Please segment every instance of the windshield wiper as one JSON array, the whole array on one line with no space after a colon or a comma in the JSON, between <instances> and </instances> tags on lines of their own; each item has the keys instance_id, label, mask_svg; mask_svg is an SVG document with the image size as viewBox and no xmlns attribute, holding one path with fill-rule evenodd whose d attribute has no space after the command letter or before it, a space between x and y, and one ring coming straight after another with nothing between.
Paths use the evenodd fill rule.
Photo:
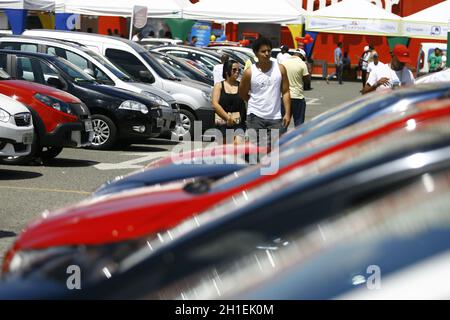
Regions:
<instances>
[{"instance_id":1,"label":"windshield wiper","mask_svg":"<svg viewBox=\"0 0 450 320\"><path fill-rule=\"evenodd\" d=\"M84 79L76 78L73 80L77 83L99 83L94 80Z\"/></svg>"}]
</instances>

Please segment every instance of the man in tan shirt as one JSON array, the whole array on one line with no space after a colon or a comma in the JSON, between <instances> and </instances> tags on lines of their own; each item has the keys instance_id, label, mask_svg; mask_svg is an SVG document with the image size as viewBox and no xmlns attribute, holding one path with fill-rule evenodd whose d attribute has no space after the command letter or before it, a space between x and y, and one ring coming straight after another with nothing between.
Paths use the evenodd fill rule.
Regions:
<instances>
[{"instance_id":1,"label":"man in tan shirt","mask_svg":"<svg viewBox=\"0 0 450 320\"><path fill-rule=\"evenodd\" d=\"M303 91L304 86L309 84L309 76L308 69L306 63L302 60L301 56L306 57L306 53L301 49L297 49L291 58L286 60L282 63L286 69L289 82L289 86L291 102L291 112L293 116L295 126L298 126L304 122L305 116L306 103L305 98Z\"/></svg>"}]
</instances>

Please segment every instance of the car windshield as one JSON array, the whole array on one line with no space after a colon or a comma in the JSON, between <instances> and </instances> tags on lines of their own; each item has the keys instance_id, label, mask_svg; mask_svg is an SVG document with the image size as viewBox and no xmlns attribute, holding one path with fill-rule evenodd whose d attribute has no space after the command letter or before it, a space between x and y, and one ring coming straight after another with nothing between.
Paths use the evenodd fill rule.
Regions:
<instances>
[{"instance_id":1,"label":"car windshield","mask_svg":"<svg viewBox=\"0 0 450 320\"><path fill-rule=\"evenodd\" d=\"M188 77L191 78L196 77L194 76L199 75L203 77L207 77L212 79L212 73L211 76L202 70L200 70L181 59L177 59L168 55L162 55L157 57L159 60L163 60L165 62L178 70Z\"/></svg>"},{"instance_id":2,"label":"car windshield","mask_svg":"<svg viewBox=\"0 0 450 320\"><path fill-rule=\"evenodd\" d=\"M53 61L57 67L67 74L74 82L79 83L96 83L95 78L94 78L87 74L82 70L75 65L68 61L62 58L58 57L54 57Z\"/></svg>"},{"instance_id":3,"label":"car windshield","mask_svg":"<svg viewBox=\"0 0 450 320\"><path fill-rule=\"evenodd\" d=\"M107 59L105 57L98 54L93 51L89 50L89 55L92 57L110 71L121 80L126 82L130 82L133 81L132 77L118 67L113 64Z\"/></svg>"},{"instance_id":4,"label":"car windshield","mask_svg":"<svg viewBox=\"0 0 450 320\"><path fill-rule=\"evenodd\" d=\"M153 56L143 47L138 45L133 46L139 54L155 71L158 75L164 79L175 80L178 78L173 73L165 67Z\"/></svg>"},{"instance_id":5,"label":"car windshield","mask_svg":"<svg viewBox=\"0 0 450 320\"><path fill-rule=\"evenodd\" d=\"M200 72L204 74L205 74L205 76L211 79L213 79L213 74L211 70L206 67L203 63L199 61L195 61L184 58L178 58L187 64L191 66Z\"/></svg>"},{"instance_id":6,"label":"car windshield","mask_svg":"<svg viewBox=\"0 0 450 320\"><path fill-rule=\"evenodd\" d=\"M181 78L189 78L187 74L185 73L181 67L173 63L171 63L165 60L166 59L157 58L158 62L160 62L162 66L163 66L175 76Z\"/></svg>"}]
</instances>

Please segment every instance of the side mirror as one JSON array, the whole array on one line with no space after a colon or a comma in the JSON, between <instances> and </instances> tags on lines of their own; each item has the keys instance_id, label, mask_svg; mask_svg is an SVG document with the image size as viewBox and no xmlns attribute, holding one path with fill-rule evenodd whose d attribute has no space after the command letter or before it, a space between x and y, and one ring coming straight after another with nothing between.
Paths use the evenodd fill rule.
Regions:
<instances>
[{"instance_id":1,"label":"side mirror","mask_svg":"<svg viewBox=\"0 0 450 320\"><path fill-rule=\"evenodd\" d=\"M47 80L47 84L58 89L64 89L65 85L64 84L59 78L53 77L49 77Z\"/></svg>"},{"instance_id":2,"label":"side mirror","mask_svg":"<svg viewBox=\"0 0 450 320\"><path fill-rule=\"evenodd\" d=\"M90 75L90 76L95 78L95 75L93 70L89 68L87 68L83 70L86 74Z\"/></svg>"},{"instance_id":3,"label":"side mirror","mask_svg":"<svg viewBox=\"0 0 450 320\"><path fill-rule=\"evenodd\" d=\"M146 70L143 70L139 71L139 77L142 82L150 83L154 83L155 81L155 79L152 73Z\"/></svg>"}]
</instances>

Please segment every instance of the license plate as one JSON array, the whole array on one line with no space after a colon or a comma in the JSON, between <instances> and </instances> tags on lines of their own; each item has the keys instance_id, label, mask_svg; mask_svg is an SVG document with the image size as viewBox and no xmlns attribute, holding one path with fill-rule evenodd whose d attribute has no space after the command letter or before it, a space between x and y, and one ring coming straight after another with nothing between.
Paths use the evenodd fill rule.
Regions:
<instances>
[{"instance_id":1,"label":"license plate","mask_svg":"<svg viewBox=\"0 0 450 320\"><path fill-rule=\"evenodd\" d=\"M84 121L85 131L88 132L93 131L93 127L92 122L91 120L86 120Z\"/></svg>"},{"instance_id":2,"label":"license plate","mask_svg":"<svg viewBox=\"0 0 450 320\"><path fill-rule=\"evenodd\" d=\"M32 144L33 140L33 134L29 133L30 134L24 134L23 139L23 144Z\"/></svg>"}]
</instances>

